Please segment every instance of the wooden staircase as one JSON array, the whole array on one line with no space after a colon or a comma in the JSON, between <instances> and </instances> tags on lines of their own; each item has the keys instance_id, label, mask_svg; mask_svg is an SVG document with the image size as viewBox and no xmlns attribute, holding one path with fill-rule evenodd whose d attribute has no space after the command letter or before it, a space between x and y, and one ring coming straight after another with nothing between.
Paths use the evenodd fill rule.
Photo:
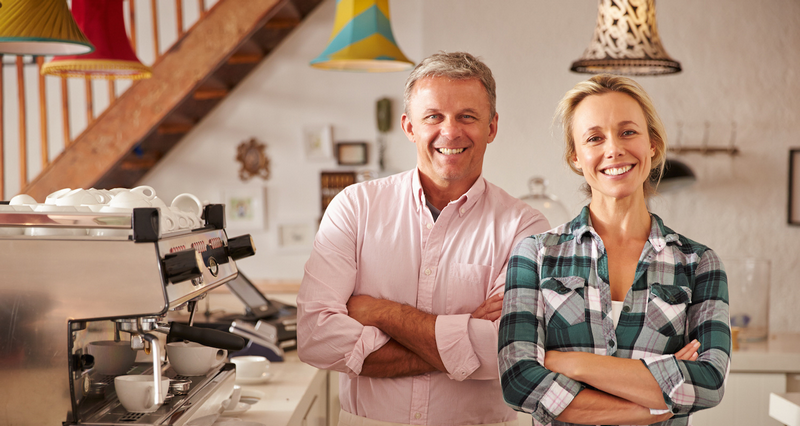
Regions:
<instances>
[{"instance_id":1,"label":"wooden staircase","mask_svg":"<svg viewBox=\"0 0 800 426\"><path fill-rule=\"evenodd\" d=\"M20 192L42 201L49 193L61 188L98 188L133 187L154 166L284 39L322 0L220 0L153 65L153 78L137 81L86 128L84 132Z\"/></svg>"}]
</instances>

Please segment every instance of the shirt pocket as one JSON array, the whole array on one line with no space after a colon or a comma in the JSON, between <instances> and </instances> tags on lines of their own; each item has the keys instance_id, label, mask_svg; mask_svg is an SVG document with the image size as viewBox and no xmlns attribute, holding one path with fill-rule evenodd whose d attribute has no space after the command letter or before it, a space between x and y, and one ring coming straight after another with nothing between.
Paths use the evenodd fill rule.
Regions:
<instances>
[{"instance_id":1,"label":"shirt pocket","mask_svg":"<svg viewBox=\"0 0 800 426\"><path fill-rule=\"evenodd\" d=\"M684 334L685 330L687 310L691 299L692 293L690 288L683 286L656 284L651 285L646 316L646 325L660 334L667 336L680 336Z\"/></svg>"},{"instance_id":2,"label":"shirt pocket","mask_svg":"<svg viewBox=\"0 0 800 426\"><path fill-rule=\"evenodd\" d=\"M486 300L492 281L492 276L493 268L490 266L473 264L453 263L450 266L447 276L447 303L445 309L446 314L449 315L472 313Z\"/></svg>"},{"instance_id":3,"label":"shirt pocket","mask_svg":"<svg viewBox=\"0 0 800 426\"><path fill-rule=\"evenodd\" d=\"M564 328L585 322L586 310L586 303L584 297L585 286L586 282L583 278L575 276L568 277L546 278L541 282L542 294L546 304L545 311L545 321L549 327L560 328Z\"/></svg>"}]
</instances>

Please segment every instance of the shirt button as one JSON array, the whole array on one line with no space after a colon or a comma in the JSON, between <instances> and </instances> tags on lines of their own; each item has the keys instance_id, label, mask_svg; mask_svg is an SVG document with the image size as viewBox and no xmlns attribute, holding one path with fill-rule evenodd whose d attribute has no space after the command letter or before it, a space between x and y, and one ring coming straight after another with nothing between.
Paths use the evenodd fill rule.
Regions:
<instances>
[{"instance_id":1,"label":"shirt button","mask_svg":"<svg viewBox=\"0 0 800 426\"><path fill-rule=\"evenodd\" d=\"M432 228L432 224L430 223L427 224L427 229L431 229Z\"/></svg>"},{"instance_id":2,"label":"shirt button","mask_svg":"<svg viewBox=\"0 0 800 426\"><path fill-rule=\"evenodd\" d=\"M631 307L629 306L624 306L623 308L623 312L627 313L631 311Z\"/></svg>"},{"instance_id":3,"label":"shirt button","mask_svg":"<svg viewBox=\"0 0 800 426\"><path fill-rule=\"evenodd\" d=\"M430 275L431 273L431 269L427 269L424 271L425 275Z\"/></svg>"},{"instance_id":4,"label":"shirt button","mask_svg":"<svg viewBox=\"0 0 800 426\"><path fill-rule=\"evenodd\" d=\"M461 214L464 214L465 210L464 208L461 208L460 211Z\"/></svg>"},{"instance_id":5,"label":"shirt button","mask_svg":"<svg viewBox=\"0 0 800 426\"><path fill-rule=\"evenodd\" d=\"M421 413L417 412L414 417L416 418L414 419L420 419L421 417Z\"/></svg>"},{"instance_id":6,"label":"shirt button","mask_svg":"<svg viewBox=\"0 0 800 426\"><path fill-rule=\"evenodd\" d=\"M615 346L615 342L613 340L609 340L609 345L610 347L614 347Z\"/></svg>"}]
</instances>

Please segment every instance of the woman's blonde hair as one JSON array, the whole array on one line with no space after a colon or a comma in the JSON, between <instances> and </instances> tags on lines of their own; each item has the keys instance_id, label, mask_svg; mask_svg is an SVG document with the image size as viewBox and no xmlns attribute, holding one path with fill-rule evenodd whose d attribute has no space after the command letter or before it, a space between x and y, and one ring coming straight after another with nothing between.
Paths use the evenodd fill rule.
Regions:
<instances>
[{"instance_id":1,"label":"woman's blonde hair","mask_svg":"<svg viewBox=\"0 0 800 426\"><path fill-rule=\"evenodd\" d=\"M587 80L577 84L559 101L554 120L563 128L565 147L564 158L568 166L577 174L583 176L582 171L577 168L571 160L576 155L573 133L573 122L575 111L580 103L587 97L593 95L600 95L612 92L624 93L632 97L640 105L646 119L649 138L655 150L651 163L651 176L656 175L659 181L663 171L667 148L666 133L662 122L657 113L652 101L643 88L636 82L629 78L607 74L598 74ZM644 196L654 195L655 189L647 179L644 184Z\"/></svg>"}]
</instances>

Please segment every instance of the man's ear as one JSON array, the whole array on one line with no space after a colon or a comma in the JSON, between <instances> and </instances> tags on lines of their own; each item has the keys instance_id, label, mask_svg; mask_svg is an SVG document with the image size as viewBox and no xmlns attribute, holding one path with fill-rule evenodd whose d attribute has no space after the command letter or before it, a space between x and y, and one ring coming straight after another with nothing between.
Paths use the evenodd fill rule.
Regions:
<instances>
[{"instance_id":1,"label":"man's ear","mask_svg":"<svg viewBox=\"0 0 800 426\"><path fill-rule=\"evenodd\" d=\"M415 142L414 137L414 132L413 125L410 118L407 114L403 114L401 118L401 126L404 132L407 137L411 142Z\"/></svg>"},{"instance_id":2,"label":"man's ear","mask_svg":"<svg viewBox=\"0 0 800 426\"><path fill-rule=\"evenodd\" d=\"M493 142L497 134L498 128L499 113L496 113L495 114L491 121L490 122L489 127L490 125L490 131L488 139L487 144Z\"/></svg>"}]
</instances>

